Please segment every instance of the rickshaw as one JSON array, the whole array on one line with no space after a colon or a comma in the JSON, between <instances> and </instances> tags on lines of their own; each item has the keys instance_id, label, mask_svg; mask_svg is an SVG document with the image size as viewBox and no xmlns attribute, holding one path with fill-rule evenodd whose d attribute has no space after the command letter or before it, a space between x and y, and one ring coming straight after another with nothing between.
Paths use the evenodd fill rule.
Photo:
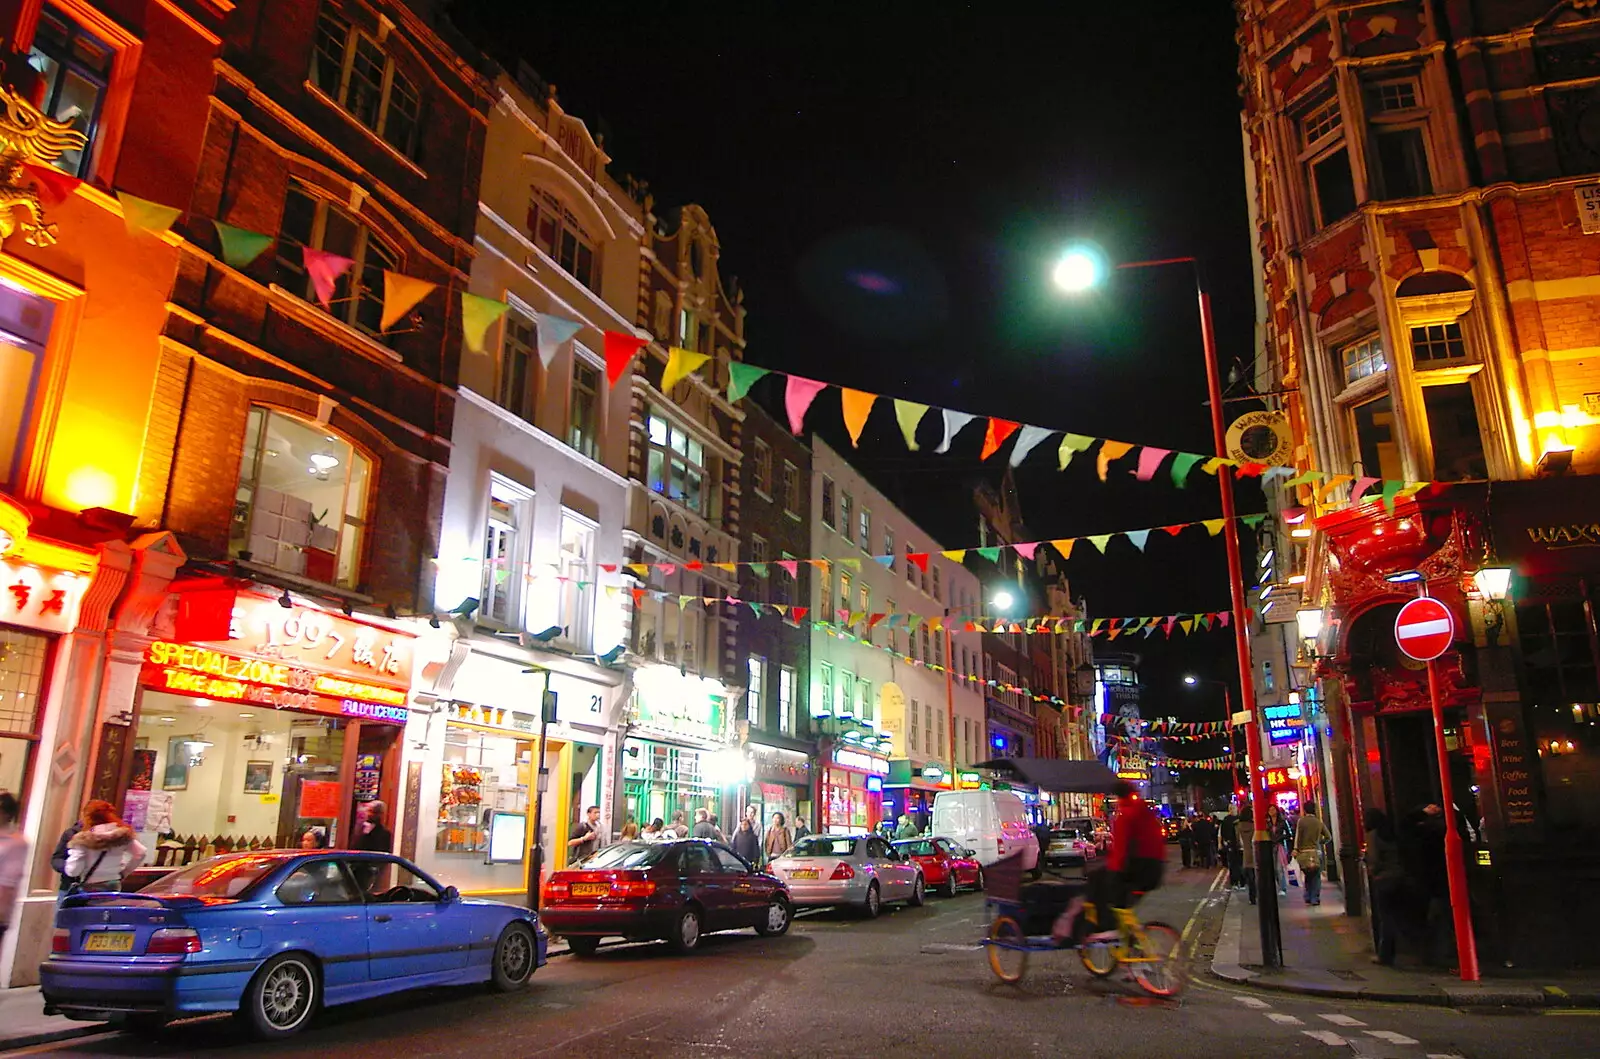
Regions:
<instances>
[{"instance_id":1,"label":"rickshaw","mask_svg":"<svg viewBox=\"0 0 1600 1059\"><path fill-rule=\"evenodd\" d=\"M1080 880L1038 879L1026 881L1020 853L1003 858L983 870L983 882L987 908L994 916L983 944L992 973L1003 982L1014 984L1022 979L1031 953L1075 949L1089 974L1104 978L1123 965L1143 990L1157 997L1172 997L1181 991L1184 979L1180 953L1180 932L1164 922L1142 922L1132 908L1113 908L1117 940L1089 941L1087 936L1098 931L1095 904L1088 902L1074 924L1073 938L1059 942L1052 936L1053 923L1074 897L1083 895L1088 886ZM1098 762L1029 758L1005 758L975 765L1045 791L1110 794L1118 777Z\"/></svg>"}]
</instances>

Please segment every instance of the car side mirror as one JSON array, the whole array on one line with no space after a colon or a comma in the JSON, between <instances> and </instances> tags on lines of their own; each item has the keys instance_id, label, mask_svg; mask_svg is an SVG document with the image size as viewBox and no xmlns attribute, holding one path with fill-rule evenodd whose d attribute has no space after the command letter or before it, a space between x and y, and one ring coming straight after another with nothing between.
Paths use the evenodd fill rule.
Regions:
<instances>
[{"instance_id":1,"label":"car side mirror","mask_svg":"<svg viewBox=\"0 0 1600 1059\"><path fill-rule=\"evenodd\" d=\"M440 901L446 904L454 903L460 900L460 892L456 886L452 885L446 887L441 894Z\"/></svg>"}]
</instances>

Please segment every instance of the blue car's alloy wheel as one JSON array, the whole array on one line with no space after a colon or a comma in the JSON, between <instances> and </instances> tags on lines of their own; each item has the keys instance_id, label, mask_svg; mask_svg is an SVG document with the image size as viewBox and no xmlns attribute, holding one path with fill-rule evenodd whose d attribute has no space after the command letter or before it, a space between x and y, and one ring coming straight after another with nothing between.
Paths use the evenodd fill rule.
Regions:
<instances>
[{"instance_id":1,"label":"blue car's alloy wheel","mask_svg":"<svg viewBox=\"0 0 1600 1059\"><path fill-rule=\"evenodd\" d=\"M492 970L492 986L499 991L509 991L525 984L533 973L536 961L535 941L531 931L523 923L512 923L504 929L496 945Z\"/></svg>"},{"instance_id":2,"label":"blue car's alloy wheel","mask_svg":"<svg viewBox=\"0 0 1600 1059\"><path fill-rule=\"evenodd\" d=\"M318 975L307 959L297 954L288 954L274 958L263 966L247 989L241 1011L257 1036L266 1039L286 1037L298 1031L310 1018L316 1009L318 1000Z\"/></svg>"}]
</instances>

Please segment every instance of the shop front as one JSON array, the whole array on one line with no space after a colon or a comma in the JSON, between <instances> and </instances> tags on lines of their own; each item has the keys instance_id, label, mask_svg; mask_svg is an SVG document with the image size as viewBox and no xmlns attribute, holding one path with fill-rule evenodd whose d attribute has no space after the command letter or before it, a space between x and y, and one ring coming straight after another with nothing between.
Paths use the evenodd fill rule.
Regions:
<instances>
[{"instance_id":1,"label":"shop front","mask_svg":"<svg viewBox=\"0 0 1600 1059\"><path fill-rule=\"evenodd\" d=\"M954 789L942 766L934 764L919 766L907 759L890 760L890 770L883 786L882 815L885 820L897 821L900 814L906 814L924 833L931 825L934 799L939 791Z\"/></svg>"},{"instance_id":2,"label":"shop front","mask_svg":"<svg viewBox=\"0 0 1600 1059\"><path fill-rule=\"evenodd\" d=\"M430 707L415 709L408 729L401 833L401 851L444 883L456 886L464 895L525 900L535 834L530 824L535 802L535 761L543 760L548 782L540 808L546 872L567 865L566 835L588 805L601 805L603 830L615 832L609 789L613 740L610 726L620 674L596 670L595 679L545 668L530 658L507 657L514 647L464 639L455 647L463 656L444 684L436 683L426 696ZM542 755L539 748L541 704L547 691L555 695L555 711ZM550 663L582 668L582 663L549 659Z\"/></svg>"},{"instance_id":3,"label":"shop front","mask_svg":"<svg viewBox=\"0 0 1600 1059\"><path fill-rule=\"evenodd\" d=\"M179 589L176 604L158 617L140 666L129 745L121 758L120 811L151 851L151 868L168 870L220 852L263 848L348 846L353 839L356 814L364 804L380 800L393 808L398 788L400 735L407 719L414 637L408 632L259 592L226 593L232 602L215 625L216 603ZM189 639L195 633L222 635L212 639Z\"/></svg>"},{"instance_id":4,"label":"shop front","mask_svg":"<svg viewBox=\"0 0 1600 1059\"><path fill-rule=\"evenodd\" d=\"M803 823L807 830L814 829L813 802L813 772L811 758L805 751L790 747L782 747L756 742L747 742L745 751L751 770L751 778L746 787L746 805L756 805L762 833L771 826L775 814L780 813L792 834L798 823Z\"/></svg>"},{"instance_id":5,"label":"shop front","mask_svg":"<svg viewBox=\"0 0 1600 1059\"><path fill-rule=\"evenodd\" d=\"M738 811L735 795L739 786L752 781L751 763L744 753L731 745L728 727L727 690L719 680L683 673L674 666L650 665L635 672L632 720L621 754L624 813L642 828L658 818L669 825L677 812L692 826L694 810L702 807L717 815L727 831Z\"/></svg>"},{"instance_id":6,"label":"shop front","mask_svg":"<svg viewBox=\"0 0 1600 1059\"><path fill-rule=\"evenodd\" d=\"M829 834L852 834L875 829L884 818L884 785L891 769L888 756L856 746L834 745L827 756L820 780L819 805L821 812L819 831Z\"/></svg>"}]
</instances>

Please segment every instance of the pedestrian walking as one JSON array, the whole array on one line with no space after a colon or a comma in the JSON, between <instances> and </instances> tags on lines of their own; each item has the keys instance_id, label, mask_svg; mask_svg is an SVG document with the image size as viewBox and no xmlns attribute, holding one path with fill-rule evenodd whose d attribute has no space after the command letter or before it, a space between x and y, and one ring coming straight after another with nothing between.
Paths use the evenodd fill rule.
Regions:
<instances>
[{"instance_id":1,"label":"pedestrian walking","mask_svg":"<svg viewBox=\"0 0 1600 1059\"><path fill-rule=\"evenodd\" d=\"M786 824L785 815L781 812L775 812L772 817L772 822L763 838L763 851L768 861L785 854L793 845L795 840Z\"/></svg>"},{"instance_id":2,"label":"pedestrian walking","mask_svg":"<svg viewBox=\"0 0 1600 1059\"><path fill-rule=\"evenodd\" d=\"M58 875L58 893L64 895L74 881L66 872L66 864L70 841L83 827L81 817L61 832L51 858L51 865Z\"/></svg>"},{"instance_id":3,"label":"pedestrian walking","mask_svg":"<svg viewBox=\"0 0 1600 1059\"><path fill-rule=\"evenodd\" d=\"M1268 830L1272 839L1273 867L1276 886L1280 896L1287 896L1288 890L1287 865L1287 843L1291 841L1287 823L1283 811L1277 805L1269 808Z\"/></svg>"},{"instance_id":4,"label":"pedestrian walking","mask_svg":"<svg viewBox=\"0 0 1600 1059\"><path fill-rule=\"evenodd\" d=\"M704 808L697 808L695 812L695 823L690 833L691 837L698 839L711 840L717 840L717 831L710 819L710 812Z\"/></svg>"},{"instance_id":5,"label":"pedestrian walking","mask_svg":"<svg viewBox=\"0 0 1600 1059\"><path fill-rule=\"evenodd\" d=\"M1391 967L1395 961L1397 941L1402 933L1409 933L1406 920L1405 903L1409 882L1397 836L1386 813L1376 808L1368 808L1365 813L1366 848L1363 853L1372 903L1376 941L1376 952L1372 962Z\"/></svg>"},{"instance_id":6,"label":"pedestrian walking","mask_svg":"<svg viewBox=\"0 0 1600 1059\"><path fill-rule=\"evenodd\" d=\"M1185 817L1179 822L1178 836L1183 868L1190 868L1194 866L1194 841L1195 837L1192 823L1190 817Z\"/></svg>"},{"instance_id":7,"label":"pedestrian walking","mask_svg":"<svg viewBox=\"0 0 1600 1059\"><path fill-rule=\"evenodd\" d=\"M82 828L69 840L64 873L73 880L71 887L81 891L109 891L119 889L123 877L129 869L140 864L148 850L136 839L134 831L122 821L113 805L103 800L92 800L85 805L82 818Z\"/></svg>"},{"instance_id":8,"label":"pedestrian walking","mask_svg":"<svg viewBox=\"0 0 1600 1059\"><path fill-rule=\"evenodd\" d=\"M1216 858L1217 823L1214 818L1208 814L1202 814L1195 825L1197 846L1201 867L1207 869L1215 868Z\"/></svg>"},{"instance_id":9,"label":"pedestrian walking","mask_svg":"<svg viewBox=\"0 0 1600 1059\"><path fill-rule=\"evenodd\" d=\"M24 889L29 846L18 825L20 807L17 798L8 791L0 791L0 946L10 925L16 904Z\"/></svg>"},{"instance_id":10,"label":"pedestrian walking","mask_svg":"<svg viewBox=\"0 0 1600 1059\"><path fill-rule=\"evenodd\" d=\"M384 825L388 807L381 801L375 800L364 804L358 812L356 833L350 846L354 849L385 853L393 852L393 833Z\"/></svg>"},{"instance_id":11,"label":"pedestrian walking","mask_svg":"<svg viewBox=\"0 0 1600 1059\"><path fill-rule=\"evenodd\" d=\"M897 825L893 837L898 840L917 837L919 833L917 826L911 819L909 815L902 813L898 818Z\"/></svg>"},{"instance_id":12,"label":"pedestrian walking","mask_svg":"<svg viewBox=\"0 0 1600 1059\"><path fill-rule=\"evenodd\" d=\"M752 819L748 815L739 821L731 843L732 851L754 867L759 867L761 863L762 845L761 836L756 830Z\"/></svg>"},{"instance_id":13,"label":"pedestrian walking","mask_svg":"<svg viewBox=\"0 0 1600 1059\"><path fill-rule=\"evenodd\" d=\"M1257 878L1255 836L1252 805L1248 800L1241 804L1236 824L1236 838L1240 845L1241 871L1250 904L1257 904Z\"/></svg>"},{"instance_id":14,"label":"pedestrian walking","mask_svg":"<svg viewBox=\"0 0 1600 1059\"><path fill-rule=\"evenodd\" d=\"M1304 878L1304 893L1306 904L1319 907L1322 876L1322 847L1327 835L1326 829L1317 814L1314 803L1307 802L1296 825L1294 841L1294 856Z\"/></svg>"},{"instance_id":15,"label":"pedestrian walking","mask_svg":"<svg viewBox=\"0 0 1600 1059\"><path fill-rule=\"evenodd\" d=\"M571 829L567 843L569 864L575 864L589 856L599 848L601 843L600 822L600 807L591 805L586 811L585 818L581 820Z\"/></svg>"},{"instance_id":16,"label":"pedestrian walking","mask_svg":"<svg viewBox=\"0 0 1600 1059\"><path fill-rule=\"evenodd\" d=\"M1243 886L1242 869L1242 855L1239 844L1238 831L1238 816L1231 812L1222 819L1219 829L1219 840L1221 848L1221 855L1228 872L1228 888L1237 889Z\"/></svg>"}]
</instances>

